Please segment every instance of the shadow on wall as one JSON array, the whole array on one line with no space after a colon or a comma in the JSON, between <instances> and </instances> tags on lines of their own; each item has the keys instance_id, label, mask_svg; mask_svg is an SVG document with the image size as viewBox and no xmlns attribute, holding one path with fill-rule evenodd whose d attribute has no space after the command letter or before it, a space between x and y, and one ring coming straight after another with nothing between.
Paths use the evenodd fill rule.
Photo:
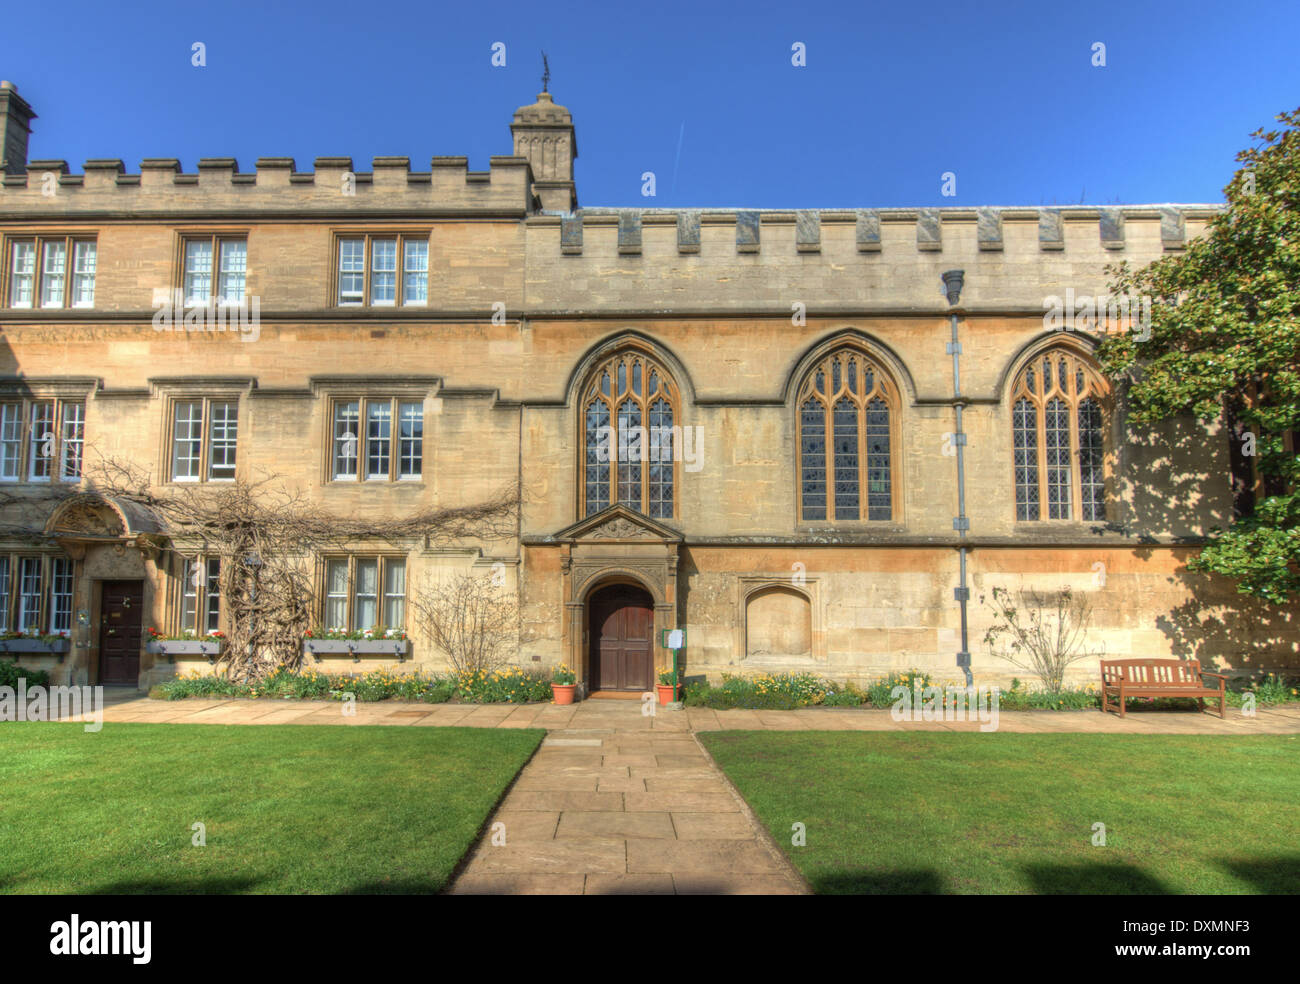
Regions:
<instances>
[{"instance_id":1,"label":"shadow on wall","mask_svg":"<svg viewBox=\"0 0 1300 984\"><path fill-rule=\"evenodd\" d=\"M1174 653L1199 660L1204 668L1213 665L1237 673L1254 677L1269 672L1291 672L1300 667L1300 625L1295 606L1270 605L1239 593L1227 578L1182 570L1170 580L1193 597L1155 620L1156 627L1169 638Z\"/></svg>"},{"instance_id":2,"label":"shadow on wall","mask_svg":"<svg viewBox=\"0 0 1300 984\"><path fill-rule=\"evenodd\" d=\"M1118 526L1141 542L1152 543L1162 535L1189 539L1189 546L1215 526L1227 528L1233 523L1232 477L1227 430L1217 423L1206 425L1191 419L1176 419L1153 425L1129 425L1126 433L1118 494L1124 505ZM1254 676L1269 672L1292 672L1300 668L1300 605L1272 605L1237 592L1235 583L1227 577L1183 570L1167 579L1173 592L1188 599L1152 619L1155 627L1169 639L1172 653L1236 674ZM1151 558L1152 550L1138 549L1139 558Z\"/></svg>"}]
</instances>

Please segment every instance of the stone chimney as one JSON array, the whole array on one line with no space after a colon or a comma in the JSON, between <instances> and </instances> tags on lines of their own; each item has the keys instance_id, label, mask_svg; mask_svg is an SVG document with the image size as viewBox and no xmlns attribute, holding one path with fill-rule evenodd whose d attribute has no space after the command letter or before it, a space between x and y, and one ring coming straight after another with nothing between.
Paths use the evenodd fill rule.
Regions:
<instances>
[{"instance_id":1,"label":"stone chimney","mask_svg":"<svg viewBox=\"0 0 1300 984\"><path fill-rule=\"evenodd\" d=\"M521 107L516 111L511 127L514 141L514 155L526 157L530 162L534 177L533 192L540 202L542 210L570 212L577 208L577 198L574 180L573 162L578 155L572 117L565 107L554 104L550 92L541 92L535 104Z\"/></svg>"},{"instance_id":2,"label":"stone chimney","mask_svg":"<svg viewBox=\"0 0 1300 984\"><path fill-rule=\"evenodd\" d=\"M3 134L0 138L0 170L9 175L25 175L27 167L28 141L30 133L30 120L37 117L31 106L19 95L15 86L10 81L0 81L0 118L3 122Z\"/></svg>"}]
</instances>

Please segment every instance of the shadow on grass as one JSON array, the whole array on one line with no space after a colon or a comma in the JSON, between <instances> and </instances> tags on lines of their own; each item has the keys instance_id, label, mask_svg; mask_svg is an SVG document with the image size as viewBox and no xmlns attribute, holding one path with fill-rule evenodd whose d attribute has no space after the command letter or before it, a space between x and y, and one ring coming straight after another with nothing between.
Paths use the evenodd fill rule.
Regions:
<instances>
[{"instance_id":1,"label":"shadow on grass","mask_svg":"<svg viewBox=\"0 0 1300 984\"><path fill-rule=\"evenodd\" d=\"M258 878L202 877L183 882L174 880L156 879L110 882L76 889L75 894L126 895L175 895L242 894L256 891L263 882Z\"/></svg>"},{"instance_id":2,"label":"shadow on grass","mask_svg":"<svg viewBox=\"0 0 1300 984\"><path fill-rule=\"evenodd\" d=\"M426 879L407 879L370 882L351 887L334 894L346 896L383 895L431 895L441 893L445 884Z\"/></svg>"},{"instance_id":3,"label":"shadow on grass","mask_svg":"<svg viewBox=\"0 0 1300 984\"><path fill-rule=\"evenodd\" d=\"M1074 894L1087 895L1118 894L1159 895L1177 894L1159 880L1136 866L1125 864L1088 863L1067 865L1028 865L1021 868L1035 894L1044 895Z\"/></svg>"},{"instance_id":4,"label":"shadow on grass","mask_svg":"<svg viewBox=\"0 0 1300 984\"><path fill-rule=\"evenodd\" d=\"M160 879L115 882L79 889L76 894L122 895L219 895L244 894L265 891L263 879L242 878L205 877L185 882ZM367 882L343 888L333 894L345 896L395 895L427 895L440 893L443 884L427 879L407 879ZM0 884L0 891L22 891L17 886Z\"/></svg>"},{"instance_id":5,"label":"shadow on grass","mask_svg":"<svg viewBox=\"0 0 1300 984\"><path fill-rule=\"evenodd\" d=\"M820 876L811 879L814 890L819 894L854 895L933 895L944 894L946 890L945 880L938 872L922 869L882 872L874 871L852 872L841 872L834 875Z\"/></svg>"},{"instance_id":6,"label":"shadow on grass","mask_svg":"<svg viewBox=\"0 0 1300 984\"><path fill-rule=\"evenodd\" d=\"M1216 863L1220 868L1253 885L1259 893L1289 895L1300 894L1300 856L1285 856L1280 857L1257 859L1221 859Z\"/></svg>"}]
</instances>

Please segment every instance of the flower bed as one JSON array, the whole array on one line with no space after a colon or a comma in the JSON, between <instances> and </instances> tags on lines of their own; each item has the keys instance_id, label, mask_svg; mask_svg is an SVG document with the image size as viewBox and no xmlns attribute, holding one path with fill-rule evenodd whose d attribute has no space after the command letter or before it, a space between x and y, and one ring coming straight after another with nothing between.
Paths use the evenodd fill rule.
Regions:
<instances>
[{"instance_id":1,"label":"flower bed","mask_svg":"<svg viewBox=\"0 0 1300 984\"><path fill-rule=\"evenodd\" d=\"M685 704L720 709L791 709L810 706L864 706L885 710L894 706L893 690L899 686L910 692L934 686L944 689L965 686L959 682L934 684L930 675L916 670L892 673L863 687L823 680L810 673L763 674L750 677L725 676L719 687L700 680L687 685ZM1099 684L1063 688L1057 693L1027 687L1018 679L1013 679L1010 686L999 688L1000 710L1044 710L1061 711L1101 709ZM1227 701L1231 706L1240 707L1252 698L1258 707L1300 701L1300 685L1271 674L1238 690L1228 690ZM1187 698L1130 698L1129 707L1187 709Z\"/></svg>"},{"instance_id":2,"label":"flower bed","mask_svg":"<svg viewBox=\"0 0 1300 984\"><path fill-rule=\"evenodd\" d=\"M280 670L259 681L237 682L224 677L195 673L164 682L149 690L151 698L172 700L197 697L345 700L350 695L357 700L368 702L388 699L438 703L454 700L467 703L522 703L551 700L550 673L515 668L489 673L453 675L433 675L420 672L396 673L386 667L359 674L329 674L310 669L299 672Z\"/></svg>"}]
</instances>

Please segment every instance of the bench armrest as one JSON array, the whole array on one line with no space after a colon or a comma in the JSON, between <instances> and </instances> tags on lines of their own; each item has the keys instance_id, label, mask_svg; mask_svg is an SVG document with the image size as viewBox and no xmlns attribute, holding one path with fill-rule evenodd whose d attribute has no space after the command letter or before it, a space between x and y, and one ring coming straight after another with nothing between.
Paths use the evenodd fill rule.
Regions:
<instances>
[{"instance_id":1,"label":"bench armrest","mask_svg":"<svg viewBox=\"0 0 1300 984\"><path fill-rule=\"evenodd\" d=\"M1201 676L1207 676L1216 677L1226 682L1228 678L1225 674L1216 673L1207 671L1201 671Z\"/></svg>"}]
</instances>

